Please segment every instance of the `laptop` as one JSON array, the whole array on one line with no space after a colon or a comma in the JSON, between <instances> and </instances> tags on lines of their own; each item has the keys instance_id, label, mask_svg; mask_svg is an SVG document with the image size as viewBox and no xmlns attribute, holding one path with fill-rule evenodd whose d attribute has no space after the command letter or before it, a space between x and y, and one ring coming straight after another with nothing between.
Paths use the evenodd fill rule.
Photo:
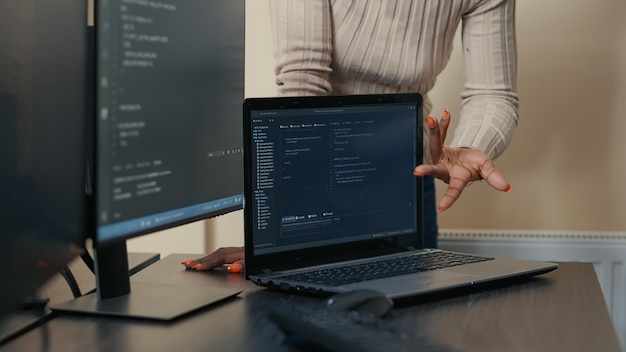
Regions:
<instances>
[{"instance_id":1,"label":"laptop","mask_svg":"<svg viewBox=\"0 0 626 352\"><path fill-rule=\"evenodd\" d=\"M361 289L377 290L395 299L519 277L525 278L554 270L559 266L554 263L472 255L423 247L422 178L413 176L412 171L423 159L423 107L420 93L370 95L249 98L244 101L244 213L246 277L261 286L282 290L326 295ZM453 256L451 267L441 265Z\"/></svg>"}]
</instances>

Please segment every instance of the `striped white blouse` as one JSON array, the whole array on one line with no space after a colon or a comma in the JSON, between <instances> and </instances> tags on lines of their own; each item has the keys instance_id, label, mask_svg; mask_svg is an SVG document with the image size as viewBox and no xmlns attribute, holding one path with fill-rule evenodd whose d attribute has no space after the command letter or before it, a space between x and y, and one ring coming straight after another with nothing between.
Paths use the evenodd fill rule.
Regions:
<instances>
[{"instance_id":1,"label":"striped white blouse","mask_svg":"<svg viewBox=\"0 0 626 352\"><path fill-rule=\"evenodd\" d=\"M309 95L419 92L425 96L425 114L429 113L432 106L426 94L434 85L438 74L443 70L451 55L453 39L458 26L462 22L462 33L465 80L465 89L461 94L461 118L450 146L475 148L484 152L494 159L502 153L511 141L518 119L518 100L516 89L515 0L270 0L270 12L274 44L276 82L280 95Z\"/></svg>"}]
</instances>

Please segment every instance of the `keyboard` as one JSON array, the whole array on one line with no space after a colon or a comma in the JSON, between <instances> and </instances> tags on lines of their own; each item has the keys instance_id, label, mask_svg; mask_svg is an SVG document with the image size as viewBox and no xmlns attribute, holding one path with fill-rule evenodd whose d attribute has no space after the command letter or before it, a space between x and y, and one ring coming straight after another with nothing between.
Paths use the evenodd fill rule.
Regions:
<instances>
[{"instance_id":1,"label":"keyboard","mask_svg":"<svg viewBox=\"0 0 626 352\"><path fill-rule=\"evenodd\" d=\"M318 307L306 309L300 306L283 306L271 310L268 319L289 336L296 336L305 339L308 343L337 352L351 351L376 352L417 351L428 352L454 351L443 346L438 346L410 332L396 329L391 326L388 321L371 314L360 313L356 311L333 311Z\"/></svg>"},{"instance_id":2,"label":"keyboard","mask_svg":"<svg viewBox=\"0 0 626 352\"><path fill-rule=\"evenodd\" d=\"M335 286L376 279L445 268L466 264L479 262L494 259L491 257L487 257L461 253L442 251L435 251L431 252L421 252L399 257L387 258L379 260L309 271L305 272L290 274L280 277L281 279Z\"/></svg>"}]
</instances>

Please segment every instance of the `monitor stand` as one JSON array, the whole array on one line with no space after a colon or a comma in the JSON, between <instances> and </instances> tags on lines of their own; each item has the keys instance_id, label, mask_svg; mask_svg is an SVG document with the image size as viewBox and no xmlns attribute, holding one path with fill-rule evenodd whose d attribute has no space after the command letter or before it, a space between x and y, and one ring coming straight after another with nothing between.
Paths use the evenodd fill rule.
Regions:
<instances>
[{"instance_id":1,"label":"monitor stand","mask_svg":"<svg viewBox=\"0 0 626 352\"><path fill-rule=\"evenodd\" d=\"M203 308L236 296L243 290L221 287L216 285L210 286L181 285L171 273L163 274L162 278L167 282L131 281L128 277L128 262L119 258L127 258L126 243L122 243L95 249L95 255L97 286L96 293L88 294L66 302L52 306L52 310L58 313L65 313L127 318L132 318L167 321L173 320ZM144 270L160 270L151 266ZM201 280L200 275L195 278Z\"/></svg>"},{"instance_id":2,"label":"monitor stand","mask_svg":"<svg viewBox=\"0 0 626 352\"><path fill-rule=\"evenodd\" d=\"M131 293L115 298L99 299L96 293L89 294L67 302L51 307L56 312L126 318L132 318L167 321L173 320L206 307L238 295L242 291L216 287L204 290L176 285L159 283L132 282L131 287Z\"/></svg>"},{"instance_id":3,"label":"monitor stand","mask_svg":"<svg viewBox=\"0 0 626 352\"><path fill-rule=\"evenodd\" d=\"M34 303L32 308L27 308L24 304L13 312L5 316L0 319L0 345L13 339L45 323L51 318L52 311L46 308L47 299L41 297L41 307L35 307ZM160 253L133 253L128 257L130 266L129 275L131 276L137 273L158 261L160 258ZM73 272L75 271L83 276L91 274L83 267L82 262L77 260L75 265L73 262L68 264L69 269ZM29 301L36 300L36 296L28 299Z\"/></svg>"}]
</instances>

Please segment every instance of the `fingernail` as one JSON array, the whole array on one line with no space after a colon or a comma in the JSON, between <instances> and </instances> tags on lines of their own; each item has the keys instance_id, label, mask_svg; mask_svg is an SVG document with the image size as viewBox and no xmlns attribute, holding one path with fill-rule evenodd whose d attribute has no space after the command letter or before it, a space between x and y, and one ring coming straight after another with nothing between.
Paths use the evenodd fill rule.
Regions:
<instances>
[{"instance_id":1,"label":"fingernail","mask_svg":"<svg viewBox=\"0 0 626 352\"><path fill-rule=\"evenodd\" d=\"M428 116L427 121L428 125L432 128L433 127L435 127L436 123L433 117L432 116Z\"/></svg>"},{"instance_id":2,"label":"fingernail","mask_svg":"<svg viewBox=\"0 0 626 352\"><path fill-rule=\"evenodd\" d=\"M447 109L445 109L442 115L442 119L448 119L450 115L449 110Z\"/></svg>"},{"instance_id":3,"label":"fingernail","mask_svg":"<svg viewBox=\"0 0 626 352\"><path fill-rule=\"evenodd\" d=\"M424 176L424 174L420 172L415 171L413 172L414 176L420 176L420 177Z\"/></svg>"},{"instance_id":4,"label":"fingernail","mask_svg":"<svg viewBox=\"0 0 626 352\"><path fill-rule=\"evenodd\" d=\"M509 186L505 192L508 193L512 193L513 191L513 189L511 185L509 185Z\"/></svg>"},{"instance_id":5,"label":"fingernail","mask_svg":"<svg viewBox=\"0 0 626 352\"><path fill-rule=\"evenodd\" d=\"M194 259L189 259L191 260L188 260L181 262L181 264L186 265L192 262L193 260Z\"/></svg>"},{"instance_id":6,"label":"fingernail","mask_svg":"<svg viewBox=\"0 0 626 352\"><path fill-rule=\"evenodd\" d=\"M196 269L200 268L201 264L196 264L190 268L195 269Z\"/></svg>"},{"instance_id":7,"label":"fingernail","mask_svg":"<svg viewBox=\"0 0 626 352\"><path fill-rule=\"evenodd\" d=\"M241 271L241 265L236 263L234 263L228 267L228 271L231 273L240 273Z\"/></svg>"}]
</instances>

